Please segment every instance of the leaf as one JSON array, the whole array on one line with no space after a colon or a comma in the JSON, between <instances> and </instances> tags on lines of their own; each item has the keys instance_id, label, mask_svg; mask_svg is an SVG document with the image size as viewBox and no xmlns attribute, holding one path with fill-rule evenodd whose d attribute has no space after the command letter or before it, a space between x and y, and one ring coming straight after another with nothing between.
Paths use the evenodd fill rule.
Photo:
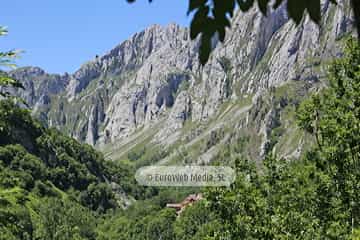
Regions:
<instances>
[{"instance_id":1,"label":"leaf","mask_svg":"<svg viewBox=\"0 0 360 240\"><path fill-rule=\"evenodd\" d=\"M7 35L8 32L6 28L1 26L0 27L0 36Z\"/></svg>"},{"instance_id":2,"label":"leaf","mask_svg":"<svg viewBox=\"0 0 360 240\"><path fill-rule=\"evenodd\" d=\"M15 104L20 103L21 103L28 108L30 108L30 107L26 101L22 98L18 97L12 97L13 99L14 102L15 100Z\"/></svg>"},{"instance_id":3,"label":"leaf","mask_svg":"<svg viewBox=\"0 0 360 240\"><path fill-rule=\"evenodd\" d=\"M263 14L264 15L266 16L267 15L267 11L268 1L270 0L258 0L258 5L260 10Z\"/></svg>"},{"instance_id":4,"label":"leaf","mask_svg":"<svg viewBox=\"0 0 360 240\"><path fill-rule=\"evenodd\" d=\"M298 1L300 0L288 0L287 5L288 13L290 18L294 20L297 25L301 22L306 6L306 2L304 0ZM309 0L312 1L314 0ZM317 1L319 0L315 0Z\"/></svg>"},{"instance_id":5,"label":"leaf","mask_svg":"<svg viewBox=\"0 0 360 240\"><path fill-rule=\"evenodd\" d=\"M125 0L129 3L133 3L137 0ZM150 4L152 1L153 0L149 0Z\"/></svg>"},{"instance_id":6,"label":"leaf","mask_svg":"<svg viewBox=\"0 0 360 240\"><path fill-rule=\"evenodd\" d=\"M218 32L220 41L223 42L225 38L226 32L226 27L231 27L231 24L228 15L232 16L234 9L235 5L235 1L233 0L224 1L220 0L214 0L214 6L212 10L213 15L214 17L214 21L215 29L210 29L209 33L212 33L212 37L216 32Z\"/></svg>"},{"instance_id":7,"label":"leaf","mask_svg":"<svg viewBox=\"0 0 360 240\"><path fill-rule=\"evenodd\" d=\"M17 81L11 85L16 88L20 88L24 90L25 90L25 88L22 83L21 83L18 81Z\"/></svg>"},{"instance_id":8,"label":"leaf","mask_svg":"<svg viewBox=\"0 0 360 240\"><path fill-rule=\"evenodd\" d=\"M208 6L204 6L200 8L199 8L195 14L191 22L190 27L190 35L191 39L195 39L197 37L199 33L201 33L206 26L206 25L208 18L209 8Z\"/></svg>"},{"instance_id":9,"label":"leaf","mask_svg":"<svg viewBox=\"0 0 360 240\"><path fill-rule=\"evenodd\" d=\"M220 15L226 17L226 14L228 14L232 17L233 16L233 12L235 7L235 0L225 0L227 1L221 0L213 0L214 2L214 6L213 8L215 12L220 13Z\"/></svg>"},{"instance_id":10,"label":"leaf","mask_svg":"<svg viewBox=\"0 0 360 240\"><path fill-rule=\"evenodd\" d=\"M202 34L201 39L201 43L199 51L199 59L201 64L204 65L205 65L209 58L211 50L211 35L207 34Z\"/></svg>"},{"instance_id":11,"label":"leaf","mask_svg":"<svg viewBox=\"0 0 360 240\"><path fill-rule=\"evenodd\" d=\"M228 14L229 12L230 17L233 17L233 15L235 7L235 0L228 0L230 1L226 1L227 5L226 7Z\"/></svg>"},{"instance_id":12,"label":"leaf","mask_svg":"<svg viewBox=\"0 0 360 240\"><path fill-rule=\"evenodd\" d=\"M274 5L273 8L276 9L283 3L283 0L276 0Z\"/></svg>"},{"instance_id":13,"label":"leaf","mask_svg":"<svg viewBox=\"0 0 360 240\"><path fill-rule=\"evenodd\" d=\"M241 10L245 12L249 10L253 5L254 4L254 0L237 0L237 2Z\"/></svg>"},{"instance_id":14,"label":"leaf","mask_svg":"<svg viewBox=\"0 0 360 240\"><path fill-rule=\"evenodd\" d=\"M189 14L196 9L197 9L201 7L205 7L207 2L207 0L189 0L189 6L187 14Z\"/></svg>"},{"instance_id":15,"label":"leaf","mask_svg":"<svg viewBox=\"0 0 360 240\"><path fill-rule=\"evenodd\" d=\"M222 42L224 42L225 38L226 32L225 28L220 28L216 31L219 33L219 40Z\"/></svg>"},{"instance_id":16,"label":"leaf","mask_svg":"<svg viewBox=\"0 0 360 240\"><path fill-rule=\"evenodd\" d=\"M25 89L23 85L18 81L12 78L5 75L1 75L0 78L0 86L11 86L17 88Z\"/></svg>"},{"instance_id":17,"label":"leaf","mask_svg":"<svg viewBox=\"0 0 360 240\"><path fill-rule=\"evenodd\" d=\"M219 34L219 39L222 43L225 39L226 31L226 27L231 27L231 23L230 23L229 19L224 16L222 19L215 19L216 31L215 29L210 31L215 32L213 33L218 32Z\"/></svg>"},{"instance_id":18,"label":"leaf","mask_svg":"<svg viewBox=\"0 0 360 240\"><path fill-rule=\"evenodd\" d=\"M4 52L0 52L0 58L16 58L21 51L17 50L11 50L13 51Z\"/></svg>"},{"instance_id":19,"label":"leaf","mask_svg":"<svg viewBox=\"0 0 360 240\"><path fill-rule=\"evenodd\" d=\"M319 24L321 19L321 5L320 0L309 0L308 3L307 9L310 17L315 23Z\"/></svg>"},{"instance_id":20,"label":"leaf","mask_svg":"<svg viewBox=\"0 0 360 240\"><path fill-rule=\"evenodd\" d=\"M5 75L1 75L3 76L0 76L0 85L4 86L6 85L10 85L15 82L15 80Z\"/></svg>"}]
</instances>

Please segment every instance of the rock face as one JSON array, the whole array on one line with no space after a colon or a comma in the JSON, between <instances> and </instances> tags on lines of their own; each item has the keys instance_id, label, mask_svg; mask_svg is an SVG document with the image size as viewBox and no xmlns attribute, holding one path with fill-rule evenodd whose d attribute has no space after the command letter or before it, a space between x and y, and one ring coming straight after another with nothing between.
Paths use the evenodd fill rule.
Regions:
<instances>
[{"instance_id":1,"label":"rock face","mask_svg":"<svg viewBox=\"0 0 360 240\"><path fill-rule=\"evenodd\" d=\"M62 76L54 74L47 74L41 69L37 67L28 67L19 69L15 71L11 72L12 77L21 81L27 91L20 91L21 96L28 104L32 106L43 105L48 105L50 100L50 96L62 93L65 89L69 81L69 76L70 75L66 74Z\"/></svg>"},{"instance_id":2,"label":"rock face","mask_svg":"<svg viewBox=\"0 0 360 240\"><path fill-rule=\"evenodd\" d=\"M130 150L145 139L150 139L147 143L167 147L181 141L189 147L186 151L191 152L190 148L205 138L211 138L218 129L222 129L220 139L210 146L204 147L196 157L203 155L211 158L216 152L215 146L245 135L250 136L254 143L247 154L259 160L268 152L281 143L281 137L294 132L286 129L275 143L271 141L273 129L286 126L293 129L292 121L284 114L284 110L296 105L299 96L304 96L313 89L321 86L325 79L321 68L328 59L341 53L342 38L353 31L350 7L346 1L339 1L339 6L335 7L325 0L321 6L324 15L320 28L312 23L307 16L298 28L287 18L285 5L274 11L269 12L268 17L263 17L256 8L245 14L238 12L223 44L218 44L208 63L203 68L198 61L198 41L190 41L189 30L172 24L165 27L154 25L135 35L106 54L89 61L73 74L58 75L48 74L38 68L20 68L10 74L25 83L26 91L18 92L33 108L34 114L39 116L47 125L59 128L77 139L102 148L110 147L118 158ZM294 156L294 149L281 151L284 156ZM289 96L289 92L294 92L294 96ZM120 147L122 151L113 151ZM305 141L299 137L298 142ZM282 141L290 141L288 137ZM197 126L192 128L187 125Z\"/></svg>"}]
</instances>

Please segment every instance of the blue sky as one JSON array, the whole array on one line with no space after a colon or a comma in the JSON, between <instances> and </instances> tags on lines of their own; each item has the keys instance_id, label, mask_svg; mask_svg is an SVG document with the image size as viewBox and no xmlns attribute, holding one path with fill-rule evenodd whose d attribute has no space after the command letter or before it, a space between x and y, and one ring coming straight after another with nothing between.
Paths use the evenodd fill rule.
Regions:
<instances>
[{"instance_id":1,"label":"blue sky","mask_svg":"<svg viewBox=\"0 0 360 240\"><path fill-rule=\"evenodd\" d=\"M186 15L188 0L155 0L150 4L145 0L138 0L134 4L129 4L124 0L12 0L2 2L0 12L0 26L7 26L9 31L8 36L0 38L0 50L20 49L25 51L20 59L15 62L20 66L38 66L51 73L73 72L83 63L99 55L103 54L135 33L152 24L159 24L164 25L174 22L187 27L191 19Z\"/></svg>"}]
</instances>

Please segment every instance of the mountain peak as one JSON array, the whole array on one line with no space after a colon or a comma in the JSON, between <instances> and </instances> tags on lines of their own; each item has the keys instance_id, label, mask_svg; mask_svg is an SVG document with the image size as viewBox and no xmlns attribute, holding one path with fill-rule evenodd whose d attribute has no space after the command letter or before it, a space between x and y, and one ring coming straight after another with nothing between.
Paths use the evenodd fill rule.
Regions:
<instances>
[{"instance_id":1,"label":"mountain peak","mask_svg":"<svg viewBox=\"0 0 360 240\"><path fill-rule=\"evenodd\" d=\"M21 67L16 69L9 72L11 74L15 73L27 75L32 76L38 76L46 74L46 72L42 69L40 67L24 66L26 67Z\"/></svg>"},{"instance_id":2,"label":"mountain peak","mask_svg":"<svg viewBox=\"0 0 360 240\"><path fill-rule=\"evenodd\" d=\"M202 157L203 161L209 161L216 152L217 146L240 134L251 134L251 138L257 140L253 144L252 158L261 159L270 148L271 131L279 124L283 107L299 100L289 99L285 96L279 106L272 102L274 89L284 87L289 94L293 91L302 93L317 87L323 75L319 67L314 66L313 60L316 55L320 65L327 60L329 55L334 55L341 50L341 35L352 30L349 26L351 22L350 8L338 8L328 5L320 28L306 17L297 28L283 13L282 9L272 12L266 18L254 10L244 14L237 13L232 24L233 28L228 30L226 40L215 48L206 66L200 66L198 59L198 41L190 41L189 30L174 23L163 26L155 24L135 34L112 49L104 55L96 57L79 68L74 74L65 76L51 75L40 78L30 77L28 81L35 86L34 91L26 96L33 107L40 100L42 108L35 108L46 123L59 128L77 139L93 145L102 146L116 143L116 154L110 153L113 158L124 155L137 145L137 135L149 141L145 144L166 147L183 141L187 142L186 151L199 150L193 158ZM298 154L298 149L288 148L284 155L293 156ZM200 149L194 146L202 142L207 143ZM43 72L28 69L29 72ZM42 96L49 96L44 102ZM37 86L36 81L44 83ZM189 125L196 127L185 128Z\"/></svg>"}]
</instances>

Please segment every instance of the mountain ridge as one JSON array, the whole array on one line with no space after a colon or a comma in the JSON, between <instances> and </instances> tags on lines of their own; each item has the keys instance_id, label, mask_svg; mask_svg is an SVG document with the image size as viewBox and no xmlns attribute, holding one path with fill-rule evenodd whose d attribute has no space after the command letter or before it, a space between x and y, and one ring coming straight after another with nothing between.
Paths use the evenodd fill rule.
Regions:
<instances>
[{"instance_id":1,"label":"mountain ridge","mask_svg":"<svg viewBox=\"0 0 360 240\"><path fill-rule=\"evenodd\" d=\"M72 74L58 75L47 74L39 69L29 68L30 74L19 69L10 74L23 82L27 91L18 93L33 107L33 111L47 126L54 126L81 141L94 145L104 150L111 159L126 158L128 153L142 146L151 149L165 148L169 156L173 156L169 161L177 161L179 154L176 146L185 141L194 143L183 151L189 152L193 161L210 161L227 142L231 142L242 136L251 136L248 155L255 159L260 159L270 151L283 148L293 138L302 146L306 140L295 133L292 115L296 106L302 97L326 84L322 69L330 57L341 54L341 39L353 31L352 26L351 9L345 1L341 1L338 8L334 8L329 1L323 1L322 10L325 14L319 28L306 17L298 28L289 20L283 7L269 13L267 19L254 9L245 14L237 13L233 22L233 28L229 30L224 44L218 44L207 65L203 67L198 63L198 41L190 41L189 30L171 23L165 27L153 25L118 45L107 53L88 62ZM302 150L296 149L281 150L280 154L289 157L299 156ZM281 134L275 133L276 129L280 129ZM282 96L274 96L280 92Z\"/></svg>"}]
</instances>

